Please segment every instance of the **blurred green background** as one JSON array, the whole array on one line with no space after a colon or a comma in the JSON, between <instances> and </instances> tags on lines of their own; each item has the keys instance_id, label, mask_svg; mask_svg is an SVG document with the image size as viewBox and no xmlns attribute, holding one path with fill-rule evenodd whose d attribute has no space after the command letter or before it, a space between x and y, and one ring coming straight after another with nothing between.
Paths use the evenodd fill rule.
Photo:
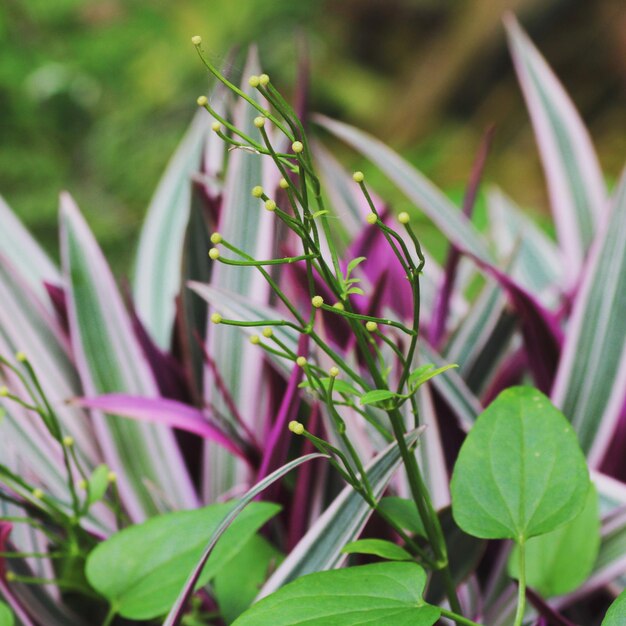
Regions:
<instances>
[{"instance_id":1,"label":"blurred green background","mask_svg":"<svg viewBox=\"0 0 626 626\"><path fill-rule=\"evenodd\" d=\"M205 49L219 65L232 47L258 42L265 72L287 94L293 87L298 46L306 41L311 56L311 108L365 128L400 150L452 196L461 194L480 136L489 122L497 125L496 142L485 174L538 216L547 211L545 188L529 122L509 59L500 18L507 8L515 11L572 96L589 127L608 178L617 177L626 151L623 86L626 69L626 3L620 0L256 0L4 0L0 9L0 193L50 250L56 250L56 217L58 190L67 189L75 196L116 270L127 274L141 220L160 174L194 112L196 95L206 91L207 77L190 43L190 35L202 34Z\"/></svg>"}]
</instances>

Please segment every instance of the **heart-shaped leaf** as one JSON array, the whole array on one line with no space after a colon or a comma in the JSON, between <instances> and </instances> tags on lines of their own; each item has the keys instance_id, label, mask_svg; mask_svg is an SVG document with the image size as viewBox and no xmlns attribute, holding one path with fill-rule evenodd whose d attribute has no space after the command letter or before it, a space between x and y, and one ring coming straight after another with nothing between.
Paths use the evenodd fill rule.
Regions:
<instances>
[{"instance_id":1,"label":"heart-shaped leaf","mask_svg":"<svg viewBox=\"0 0 626 626\"><path fill-rule=\"evenodd\" d=\"M363 624L386 624L420 626L431 626L437 622L441 613L439 608L426 603L421 595L427 578L424 570L416 563L381 563L356 567L315 573L297 579L254 605L234 622L233 626L328 626L355 626Z\"/></svg>"},{"instance_id":2,"label":"heart-shaped leaf","mask_svg":"<svg viewBox=\"0 0 626 626\"><path fill-rule=\"evenodd\" d=\"M106 598L117 613L131 619L150 619L166 613L173 604L188 575L202 554L206 542L236 503L230 502L195 510L176 512L153 518L144 523L124 529L96 547L87 558L86 576L92 586ZM279 511L279 505L262 502L253 502L234 521L215 548L199 579L199 586L206 584L219 570L236 557L258 529Z\"/></svg>"},{"instance_id":3,"label":"heart-shaped leaf","mask_svg":"<svg viewBox=\"0 0 626 626\"><path fill-rule=\"evenodd\" d=\"M589 475L585 460L571 425L543 394L531 387L515 387L503 391L480 416L461 448L453 473L451 488L454 518L458 525L468 533L481 538L507 538L522 542L531 537L550 532L575 517L583 508L589 486Z\"/></svg>"},{"instance_id":4,"label":"heart-shaped leaf","mask_svg":"<svg viewBox=\"0 0 626 626\"><path fill-rule=\"evenodd\" d=\"M623 626L624 622L624 617L626 614L626 590L624 590L611 605L602 622L601 626Z\"/></svg>"},{"instance_id":5,"label":"heart-shaped leaf","mask_svg":"<svg viewBox=\"0 0 626 626\"><path fill-rule=\"evenodd\" d=\"M380 509L390 517L403 529L410 532L421 536L426 537L426 532L416 507L414 501L396 496L390 496L382 499L379 504Z\"/></svg>"},{"instance_id":6,"label":"heart-shaped leaf","mask_svg":"<svg viewBox=\"0 0 626 626\"><path fill-rule=\"evenodd\" d=\"M591 485L586 501L585 507L581 513L568 523L549 533L529 540L526 545L525 560L526 580L528 585L545 597L561 595L574 590L585 581L591 572L597 557L600 544L600 522L598 508L598 497L595 488ZM511 554L509 561L509 574L515 578L519 578L519 556L517 546Z\"/></svg>"},{"instance_id":7,"label":"heart-shaped leaf","mask_svg":"<svg viewBox=\"0 0 626 626\"><path fill-rule=\"evenodd\" d=\"M14 616L10 608L4 603L0 601L0 626L13 626L15 622L14 621Z\"/></svg>"},{"instance_id":8,"label":"heart-shaped leaf","mask_svg":"<svg viewBox=\"0 0 626 626\"><path fill-rule=\"evenodd\" d=\"M347 544L341 551L347 554L365 554L377 556L387 560L398 561L412 561L413 557L405 549L398 545L386 540L376 539L363 539Z\"/></svg>"}]
</instances>

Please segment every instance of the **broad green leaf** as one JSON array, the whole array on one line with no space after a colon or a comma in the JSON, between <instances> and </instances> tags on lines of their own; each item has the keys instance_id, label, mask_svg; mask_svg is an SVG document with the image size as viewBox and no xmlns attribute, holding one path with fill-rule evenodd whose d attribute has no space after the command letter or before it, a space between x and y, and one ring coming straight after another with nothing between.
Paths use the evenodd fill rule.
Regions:
<instances>
[{"instance_id":1,"label":"broad green leaf","mask_svg":"<svg viewBox=\"0 0 626 626\"><path fill-rule=\"evenodd\" d=\"M207 541L237 503L229 502L199 509L172 513L153 518L141 524L132 526L117 533L96 547L87 558L86 575L90 584L112 604L120 615L132 619L150 619L166 613L173 604L190 571L198 561ZM223 567L237 556L257 530L279 511L280 506L269 503L255 502L245 509L224 534L202 571L198 584L203 586Z\"/></svg>"},{"instance_id":2,"label":"broad green leaf","mask_svg":"<svg viewBox=\"0 0 626 626\"><path fill-rule=\"evenodd\" d=\"M417 388L429 380L442 373L450 369L459 367L457 364L451 364L435 369L433 364L425 365L418 368L411 373L408 380L409 386L413 388Z\"/></svg>"},{"instance_id":3,"label":"broad green leaf","mask_svg":"<svg viewBox=\"0 0 626 626\"><path fill-rule=\"evenodd\" d=\"M451 485L454 518L458 525L468 533L480 538L507 538L522 542L532 537L546 533L571 520L583 509L589 484L589 473L572 426L542 393L530 387L513 387L502 392L486 410L480 415L461 448L454 470Z\"/></svg>"},{"instance_id":4,"label":"broad green leaf","mask_svg":"<svg viewBox=\"0 0 626 626\"><path fill-rule=\"evenodd\" d=\"M347 544L341 551L346 554L364 554L378 556L386 560L399 561L413 561L412 555L400 546L389 541L378 539L363 539Z\"/></svg>"},{"instance_id":5,"label":"broad green leaf","mask_svg":"<svg viewBox=\"0 0 626 626\"><path fill-rule=\"evenodd\" d=\"M0 601L0 626L14 626L15 621L14 616L11 610L5 603Z\"/></svg>"},{"instance_id":6,"label":"broad green leaf","mask_svg":"<svg viewBox=\"0 0 626 626\"><path fill-rule=\"evenodd\" d=\"M626 614L626 590L624 590L614 601L609 608L602 622L601 626L623 626Z\"/></svg>"},{"instance_id":7,"label":"broad green leaf","mask_svg":"<svg viewBox=\"0 0 626 626\"><path fill-rule=\"evenodd\" d=\"M133 331L130 320L110 269L90 230L70 196L62 194L60 215L63 265L67 281L68 308L73 348L84 390L91 395L118 392L154 397L158 392L153 375ZM198 505L196 494L172 430L161 425L135 422L123 418L93 413L95 430L107 464L118 473L120 494L126 508L134 521L159 512L166 497L169 506L184 508Z\"/></svg>"},{"instance_id":8,"label":"broad green leaf","mask_svg":"<svg viewBox=\"0 0 626 626\"><path fill-rule=\"evenodd\" d=\"M219 610L226 623L230 624L251 605L261 586L267 577L271 568L280 561L281 553L264 538L258 535L253 535L235 558L225 565L216 576L212 586L219 606Z\"/></svg>"},{"instance_id":9,"label":"broad green leaf","mask_svg":"<svg viewBox=\"0 0 626 626\"><path fill-rule=\"evenodd\" d=\"M394 392L387 390L376 389L371 391L367 392L360 397L360 403L364 405L373 404L394 398L399 395Z\"/></svg>"},{"instance_id":10,"label":"broad green leaf","mask_svg":"<svg viewBox=\"0 0 626 626\"><path fill-rule=\"evenodd\" d=\"M372 510L365 500L350 486L346 486L312 526L261 590L259 597L267 596L285 584L309 573L340 567L346 556L341 551L346 544L357 539L372 514ZM374 458L365 468L375 498L380 498L401 462L397 443L393 442ZM411 432L404 437L409 448L416 443L423 432L421 428Z\"/></svg>"},{"instance_id":11,"label":"broad green leaf","mask_svg":"<svg viewBox=\"0 0 626 626\"><path fill-rule=\"evenodd\" d=\"M552 399L573 424L591 466L600 464L609 445L624 404L624 390L626 386L626 314L626 224L626 171L616 189L613 206L608 220L603 225L589 257L583 279L576 296L552 393Z\"/></svg>"},{"instance_id":12,"label":"broad green leaf","mask_svg":"<svg viewBox=\"0 0 626 626\"><path fill-rule=\"evenodd\" d=\"M583 511L568 523L549 533L527 540L525 557L526 583L545 597L550 597L565 594L575 589L584 582L591 572L598 554L600 542L600 522L598 512L598 497L595 488L591 484ZM512 577L519 578L519 549L516 545L509 558L509 572Z\"/></svg>"},{"instance_id":13,"label":"broad green leaf","mask_svg":"<svg viewBox=\"0 0 626 626\"><path fill-rule=\"evenodd\" d=\"M402 528L410 533L426 537L426 532L418 512L415 504L412 500L394 496L383 498L380 502L380 508L398 524Z\"/></svg>"},{"instance_id":14,"label":"broad green leaf","mask_svg":"<svg viewBox=\"0 0 626 626\"><path fill-rule=\"evenodd\" d=\"M255 604L234 622L234 626L349 626L384 624L392 624L396 626L432 626L440 617L440 609L427 604L422 597L427 575L420 566L414 563L380 563L331 571L315 573L302 577Z\"/></svg>"},{"instance_id":15,"label":"broad green leaf","mask_svg":"<svg viewBox=\"0 0 626 626\"><path fill-rule=\"evenodd\" d=\"M102 499L108 487L109 483L108 476L109 476L110 468L104 464L97 466L89 478L89 488L88 501L90 505Z\"/></svg>"},{"instance_id":16,"label":"broad green leaf","mask_svg":"<svg viewBox=\"0 0 626 626\"><path fill-rule=\"evenodd\" d=\"M605 210L606 192L597 158L587 130L567 94L550 68L511 14L505 19L512 57L530 114L541 155L561 247L567 256L566 267L570 281L577 278L595 231L595 227Z\"/></svg>"}]
</instances>

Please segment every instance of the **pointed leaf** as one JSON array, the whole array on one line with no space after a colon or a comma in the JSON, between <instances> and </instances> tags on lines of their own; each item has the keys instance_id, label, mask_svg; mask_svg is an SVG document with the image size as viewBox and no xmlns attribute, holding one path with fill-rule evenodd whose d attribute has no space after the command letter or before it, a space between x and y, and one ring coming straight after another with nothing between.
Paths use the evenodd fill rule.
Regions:
<instances>
[{"instance_id":1,"label":"pointed leaf","mask_svg":"<svg viewBox=\"0 0 626 626\"><path fill-rule=\"evenodd\" d=\"M360 403L363 405L373 404L387 400L393 398L398 397L398 394L389 390L374 389L360 396Z\"/></svg>"},{"instance_id":2,"label":"pointed leaf","mask_svg":"<svg viewBox=\"0 0 626 626\"><path fill-rule=\"evenodd\" d=\"M346 554L364 554L378 556L385 560L400 561L413 561L413 556L402 547L389 541L377 539L363 539L349 543L341 551Z\"/></svg>"}]
</instances>

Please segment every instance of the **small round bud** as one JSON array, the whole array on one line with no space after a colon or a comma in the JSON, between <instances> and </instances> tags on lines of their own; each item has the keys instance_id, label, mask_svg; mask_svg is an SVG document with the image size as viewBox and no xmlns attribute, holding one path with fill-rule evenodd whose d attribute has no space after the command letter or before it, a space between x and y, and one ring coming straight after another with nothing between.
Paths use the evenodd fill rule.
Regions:
<instances>
[{"instance_id":1,"label":"small round bud","mask_svg":"<svg viewBox=\"0 0 626 626\"><path fill-rule=\"evenodd\" d=\"M214 232L213 234L212 232L210 239L211 243L215 244L216 245L220 244L223 240L222 235L218 232Z\"/></svg>"},{"instance_id":2,"label":"small round bud","mask_svg":"<svg viewBox=\"0 0 626 626\"><path fill-rule=\"evenodd\" d=\"M75 442L73 437L68 435L68 436L63 437L62 442L65 447L71 447L73 446Z\"/></svg>"},{"instance_id":3,"label":"small round bud","mask_svg":"<svg viewBox=\"0 0 626 626\"><path fill-rule=\"evenodd\" d=\"M107 479L109 483L113 484L117 482L117 473L113 471L110 471L107 475Z\"/></svg>"},{"instance_id":4,"label":"small round bud","mask_svg":"<svg viewBox=\"0 0 626 626\"><path fill-rule=\"evenodd\" d=\"M254 88L258 87L260 83L260 80L258 76L254 75L252 75L248 80L249 85Z\"/></svg>"},{"instance_id":5,"label":"small round bud","mask_svg":"<svg viewBox=\"0 0 626 626\"><path fill-rule=\"evenodd\" d=\"M317 295L313 297L311 301L312 305L316 308L320 308L324 303L324 301L322 297L318 295Z\"/></svg>"},{"instance_id":6,"label":"small round bud","mask_svg":"<svg viewBox=\"0 0 626 626\"><path fill-rule=\"evenodd\" d=\"M260 337L257 335L251 335L249 339L249 340L251 344L256 345L260 344Z\"/></svg>"},{"instance_id":7,"label":"small round bud","mask_svg":"<svg viewBox=\"0 0 626 626\"><path fill-rule=\"evenodd\" d=\"M255 127L260 128L262 128L265 124L265 118L261 116L258 116L254 118L254 123Z\"/></svg>"},{"instance_id":8,"label":"small round bud","mask_svg":"<svg viewBox=\"0 0 626 626\"><path fill-rule=\"evenodd\" d=\"M221 323L223 318L222 317L219 313L213 313L210 318L212 323L216 324L220 324Z\"/></svg>"},{"instance_id":9,"label":"small round bud","mask_svg":"<svg viewBox=\"0 0 626 626\"><path fill-rule=\"evenodd\" d=\"M358 183L359 183L363 182L364 178L364 176L363 172L359 171L355 171L352 176L354 181Z\"/></svg>"},{"instance_id":10,"label":"small round bud","mask_svg":"<svg viewBox=\"0 0 626 626\"><path fill-rule=\"evenodd\" d=\"M88 482L86 480L82 479L77 484L77 486L80 490L85 491L86 491L88 486Z\"/></svg>"},{"instance_id":11,"label":"small round bud","mask_svg":"<svg viewBox=\"0 0 626 626\"><path fill-rule=\"evenodd\" d=\"M266 86L270 81L270 76L264 73L259 76L259 82L261 86Z\"/></svg>"},{"instance_id":12,"label":"small round bud","mask_svg":"<svg viewBox=\"0 0 626 626\"><path fill-rule=\"evenodd\" d=\"M44 497L44 493L41 489L37 488L35 488L32 492L32 496L36 499L40 500Z\"/></svg>"},{"instance_id":13,"label":"small round bud","mask_svg":"<svg viewBox=\"0 0 626 626\"><path fill-rule=\"evenodd\" d=\"M251 192L251 193L253 197L260 198L263 196L264 192L263 187L258 185L254 187L253 188Z\"/></svg>"},{"instance_id":14,"label":"small round bud","mask_svg":"<svg viewBox=\"0 0 626 626\"><path fill-rule=\"evenodd\" d=\"M191 41L193 45L198 46L202 43L202 39L201 36L197 35L191 37Z\"/></svg>"},{"instance_id":15,"label":"small round bud","mask_svg":"<svg viewBox=\"0 0 626 626\"><path fill-rule=\"evenodd\" d=\"M302 142L298 141L294 141L291 146L294 153L298 154L302 152L304 148Z\"/></svg>"},{"instance_id":16,"label":"small round bud","mask_svg":"<svg viewBox=\"0 0 626 626\"><path fill-rule=\"evenodd\" d=\"M6 397L9 395L9 391L7 387L5 386L0 386L0 397Z\"/></svg>"},{"instance_id":17,"label":"small round bud","mask_svg":"<svg viewBox=\"0 0 626 626\"><path fill-rule=\"evenodd\" d=\"M218 248L214 247L210 249L208 253L209 257L213 260L217 260L220 256L220 252Z\"/></svg>"},{"instance_id":18,"label":"small round bud","mask_svg":"<svg viewBox=\"0 0 626 626\"><path fill-rule=\"evenodd\" d=\"M16 580L17 576L13 571L7 571L5 575L6 581L9 582L13 582Z\"/></svg>"},{"instance_id":19,"label":"small round bud","mask_svg":"<svg viewBox=\"0 0 626 626\"><path fill-rule=\"evenodd\" d=\"M289 183L284 177L280 177L282 178L279 181L279 186L281 189L285 189L285 190L289 188Z\"/></svg>"},{"instance_id":20,"label":"small round bud","mask_svg":"<svg viewBox=\"0 0 626 626\"><path fill-rule=\"evenodd\" d=\"M345 308L344 304L340 302L336 302L332 307L338 310L343 311L345 310Z\"/></svg>"},{"instance_id":21,"label":"small round bud","mask_svg":"<svg viewBox=\"0 0 626 626\"><path fill-rule=\"evenodd\" d=\"M214 132L218 132L220 131L222 127L219 121L214 121L211 126L211 128Z\"/></svg>"},{"instance_id":22,"label":"small round bud","mask_svg":"<svg viewBox=\"0 0 626 626\"><path fill-rule=\"evenodd\" d=\"M332 366L329 371L329 375L333 378L335 378L340 375L340 370L336 366Z\"/></svg>"},{"instance_id":23,"label":"small round bud","mask_svg":"<svg viewBox=\"0 0 626 626\"><path fill-rule=\"evenodd\" d=\"M300 422L293 420L289 422L288 427L290 431L297 435L302 435L304 432L304 427Z\"/></svg>"},{"instance_id":24,"label":"small round bud","mask_svg":"<svg viewBox=\"0 0 626 626\"><path fill-rule=\"evenodd\" d=\"M275 211L277 207L276 203L273 199L268 199L265 203L265 209L271 212Z\"/></svg>"},{"instance_id":25,"label":"small round bud","mask_svg":"<svg viewBox=\"0 0 626 626\"><path fill-rule=\"evenodd\" d=\"M298 356L296 360L296 364L300 367L304 367L307 363L307 361L305 357L303 356Z\"/></svg>"},{"instance_id":26,"label":"small round bud","mask_svg":"<svg viewBox=\"0 0 626 626\"><path fill-rule=\"evenodd\" d=\"M369 224L373 225L377 223L378 219L378 217L375 213L371 212L366 216L366 220Z\"/></svg>"},{"instance_id":27,"label":"small round bud","mask_svg":"<svg viewBox=\"0 0 626 626\"><path fill-rule=\"evenodd\" d=\"M370 332L374 332L378 329L378 325L376 322L372 321L367 321L365 325L367 330Z\"/></svg>"},{"instance_id":28,"label":"small round bud","mask_svg":"<svg viewBox=\"0 0 626 626\"><path fill-rule=\"evenodd\" d=\"M208 104L208 98L204 95L202 95L197 98L197 102L198 106L204 107L205 106Z\"/></svg>"},{"instance_id":29,"label":"small round bud","mask_svg":"<svg viewBox=\"0 0 626 626\"><path fill-rule=\"evenodd\" d=\"M409 213L405 212L401 212L398 216L398 220L401 224L405 225L409 223L410 219Z\"/></svg>"},{"instance_id":30,"label":"small round bud","mask_svg":"<svg viewBox=\"0 0 626 626\"><path fill-rule=\"evenodd\" d=\"M15 356L15 357L18 362L24 362L28 359L27 358L26 354L22 351L18 351Z\"/></svg>"},{"instance_id":31,"label":"small round bud","mask_svg":"<svg viewBox=\"0 0 626 626\"><path fill-rule=\"evenodd\" d=\"M268 327L267 327L263 329L262 334L265 338L270 338L273 336L273 332L272 328Z\"/></svg>"}]
</instances>

